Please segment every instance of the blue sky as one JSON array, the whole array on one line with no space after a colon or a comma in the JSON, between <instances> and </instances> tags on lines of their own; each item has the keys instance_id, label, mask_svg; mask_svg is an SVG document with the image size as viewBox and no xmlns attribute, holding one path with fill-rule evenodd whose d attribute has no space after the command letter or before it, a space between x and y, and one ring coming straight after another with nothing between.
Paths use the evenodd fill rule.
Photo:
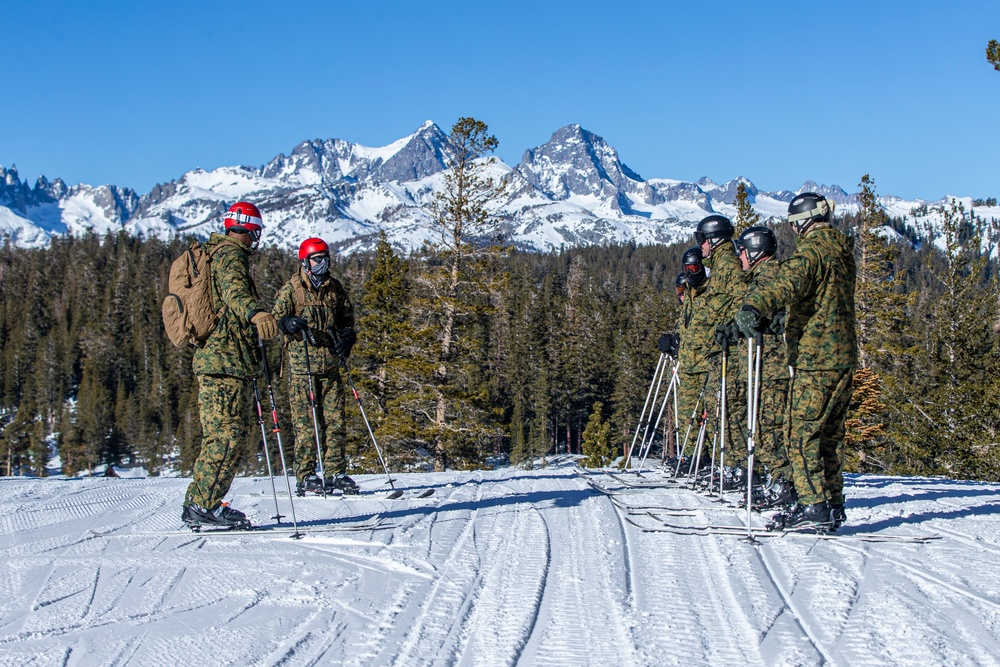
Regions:
<instances>
[{"instance_id":1,"label":"blue sky","mask_svg":"<svg viewBox=\"0 0 1000 667\"><path fill-rule=\"evenodd\" d=\"M0 165L16 164L23 180L43 174L76 183L125 185L142 193L193 168L241 164L260 165L305 139L338 137L375 147L412 133L427 118L446 128L466 114L486 121L500 142L499 157L514 166L525 149L542 144L561 126L575 122L611 142L624 162L644 177L727 180L743 175L765 190L794 189L809 179L855 191L864 172L874 176L879 193L934 200L945 195L1000 196L1000 75L984 60L986 42L1000 37L1000 2L604 2L238 2L64 2L0 0L0 37L5 63L0 95Z\"/></svg>"}]
</instances>

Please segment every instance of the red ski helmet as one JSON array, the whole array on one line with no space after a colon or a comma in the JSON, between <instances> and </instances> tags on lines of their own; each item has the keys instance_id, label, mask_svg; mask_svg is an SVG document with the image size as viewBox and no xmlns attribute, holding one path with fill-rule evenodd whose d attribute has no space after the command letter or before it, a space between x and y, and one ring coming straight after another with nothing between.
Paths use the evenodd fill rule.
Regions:
<instances>
[{"instance_id":1,"label":"red ski helmet","mask_svg":"<svg viewBox=\"0 0 1000 667\"><path fill-rule=\"evenodd\" d=\"M255 243L259 241L263 227L262 217L258 207L248 202L237 202L229 208L224 218L224 225L226 233L230 231L249 234Z\"/></svg>"},{"instance_id":2,"label":"red ski helmet","mask_svg":"<svg viewBox=\"0 0 1000 667\"><path fill-rule=\"evenodd\" d=\"M300 245L298 255L298 260L305 260L312 255L319 253L329 253L329 247L327 243L321 239L316 237L305 239Z\"/></svg>"}]
</instances>

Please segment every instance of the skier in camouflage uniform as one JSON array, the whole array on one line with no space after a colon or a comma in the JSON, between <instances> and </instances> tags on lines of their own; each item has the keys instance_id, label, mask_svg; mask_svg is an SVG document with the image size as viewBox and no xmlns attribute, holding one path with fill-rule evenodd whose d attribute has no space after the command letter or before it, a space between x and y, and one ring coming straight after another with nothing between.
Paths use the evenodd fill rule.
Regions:
<instances>
[{"instance_id":1,"label":"skier in camouflage uniform","mask_svg":"<svg viewBox=\"0 0 1000 667\"><path fill-rule=\"evenodd\" d=\"M780 310L764 329L758 417L755 444L757 459L767 471L768 483L758 490L755 486L755 507L778 507L793 503L795 499L787 453L784 442L785 418L789 378L786 346L784 340L784 322L785 310ZM780 265L774 257L777 251L777 240L772 230L762 226L749 227L740 236L737 242L741 264L748 277L747 296L774 281Z\"/></svg>"},{"instance_id":2,"label":"skier in camouflage uniform","mask_svg":"<svg viewBox=\"0 0 1000 667\"><path fill-rule=\"evenodd\" d=\"M343 285L329 274L330 252L328 244L318 238L309 238L299 245L300 268L278 291L272 313L279 323L279 329L286 335L285 343L291 374L289 380L292 419L295 435L297 493L339 491L347 494L358 494L358 486L347 474L345 397L343 380L339 368L341 361L346 360L355 341L353 306ZM323 446L322 467L324 477L317 475L317 437ZM314 423L309 395L310 387L314 392L317 418ZM309 367L312 377L307 374L305 345L309 345Z\"/></svg>"},{"instance_id":3,"label":"skier in camouflage uniform","mask_svg":"<svg viewBox=\"0 0 1000 667\"><path fill-rule=\"evenodd\" d=\"M688 456L693 456L693 448L704 411L704 396L699 404L698 397L708 375L707 365L700 362L702 341L705 336L700 330L703 326L694 319L702 297L706 290L707 272L702 262L701 248L694 247L685 252L682 258L684 281L679 278L677 282L683 289L681 313L677 328L680 341L678 356L679 385L677 390L679 422L678 429L680 442L676 444L678 456L682 450ZM698 413L693 421L690 417L697 407Z\"/></svg>"},{"instance_id":4,"label":"skier in camouflage uniform","mask_svg":"<svg viewBox=\"0 0 1000 667\"><path fill-rule=\"evenodd\" d=\"M266 340L277 336L276 322L259 300L249 269L249 259L258 244L263 227L260 211L252 203L238 202L229 209L224 219L225 234L213 233L202 247L210 255L211 293L213 302L221 314L217 325L193 355L193 369L199 383L199 410L203 437L199 455L194 465L193 478L186 492L182 518L189 525L210 524L228 526L248 526L245 515L222 502L248 449L250 424L250 380L260 374L258 335Z\"/></svg>"},{"instance_id":5,"label":"skier in camouflage uniform","mask_svg":"<svg viewBox=\"0 0 1000 667\"><path fill-rule=\"evenodd\" d=\"M765 317L771 317L783 304L787 312L785 326L789 365L792 369L786 443L799 504L791 513L777 520L786 527L813 527L819 530L835 529L845 520L842 472L846 415L849 406L857 351L854 292L856 279L853 240L831 226L833 201L808 191L795 197L789 205L789 220L798 235L796 251L781 266L773 280L750 295L736 317L736 323L744 335L751 336Z\"/></svg>"},{"instance_id":6,"label":"skier in camouflage uniform","mask_svg":"<svg viewBox=\"0 0 1000 667\"><path fill-rule=\"evenodd\" d=\"M720 215L710 215L700 221L694 235L704 255L704 261L710 272L707 291L698 308L704 333L702 358L711 377L705 394L705 402L713 432L721 426L716 420L717 403L721 389L721 369L722 347L716 333L718 325L727 323L745 294L746 280L732 242L734 229L730 219ZM745 387L745 370L735 363L735 350L731 350L727 367L726 465L731 468L746 467L746 442L744 434L746 416ZM730 480L725 488L739 488L745 481L745 470L743 475Z\"/></svg>"}]
</instances>

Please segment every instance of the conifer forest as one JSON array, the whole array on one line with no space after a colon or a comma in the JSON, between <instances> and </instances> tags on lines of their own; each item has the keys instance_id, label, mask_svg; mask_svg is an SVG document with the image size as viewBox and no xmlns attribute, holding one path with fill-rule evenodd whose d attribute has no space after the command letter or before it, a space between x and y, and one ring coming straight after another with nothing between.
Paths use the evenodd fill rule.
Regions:
<instances>
[{"instance_id":1,"label":"conifer forest","mask_svg":"<svg viewBox=\"0 0 1000 667\"><path fill-rule=\"evenodd\" d=\"M382 237L374 252L334 256L332 273L347 286L357 313L358 343L348 363L371 424L393 470L475 468L506 460L524 465L558 452L583 453L593 462L609 462L629 447L659 355L658 336L675 330L680 308L673 287L687 245L582 247L546 254L519 251L479 236L450 236L447 242L404 257ZM85 474L102 464L141 465L152 474L189 473L200 444L196 381L191 370L192 348L176 349L164 335L160 314L170 263L192 240L141 239L123 234L56 238L48 248L28 250L4 244L0 254L0 475L44 475L55 455L66 475ZM858 272L857 302L860 355L850 419L847 470L1000 480L1000 296L997 259L989 257L996 228L956 205L946 212L932 244L929 228L885 219L876 202L873 182L866 175L861 183L861 212L837 218L839 227L855 236ZM250 262L261 299L268 303L298 266L293 252L263 246ZM375 472L379 466L356 404L347 401L352 472ZM260 442L243 466L248 475L266 471ZM278 377L275 389L283 424L288 424L286 377ZM778 226L779 257L791 254L795 238L784 224ZM672 425L664 422L656 447L670 455ZM270 343L271 368L280 367L281 343ZM286 454L293 452L291 429L284 429ZM246 412L258 435L256 412Z\"/></svg>"}]
</instances>

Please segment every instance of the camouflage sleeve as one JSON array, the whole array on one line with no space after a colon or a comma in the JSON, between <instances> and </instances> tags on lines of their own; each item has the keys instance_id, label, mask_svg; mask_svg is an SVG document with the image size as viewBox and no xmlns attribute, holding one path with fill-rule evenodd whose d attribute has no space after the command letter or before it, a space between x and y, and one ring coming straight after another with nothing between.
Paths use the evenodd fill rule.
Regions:
<instances>
[{"instance_id":1,"label":"camouflage sleeve","mask_svg":"<svg viewBox=\"0 0 1000 667\"><path fill-rule=\"evenodd\" d=\"M255 313L266 310L257 298L251 285L248 260L244 253L239 248L222 245L212 258L212 276L219 298L233 316L242 319L246 325Z\"/></svg>"},{"instance_id":2,"label":"camouflage sleeve","mask_svg":"<svg viewBox=\"0 0 1000 667\"><path fill-rule=\"evenodd\" d=\"M813 290L818 267L818 258L811 252L800 249L788 259L782 262L775 276L747 297L746 304L755 308L765 317L769 318L788 304L793 304L800 301Z\"/></svg>"},{"instance_id":3,"label":"camouflage sleeve","mask_svg":"<svg viewBox=\"0 0 1000 667\"><path fill-rule=\"evenodd\" d=\"M279 289L275 298L275 302L272 313L276 320L280 320L284 317L294 314L294 298L291 284L286 281Z\"/></svg>"},{"instance_id":4,"label":"camouflage sleeve","mask_svg":"<svg viewBox=\"0 0 1000 667\"><path fill-rule=\"evenodd\" d=\"M720 255L719 260L716 264L716 269L719 274L720 281L723 286L724 290L734 298L742 298L746 289L746 277L744 273L739 259L732 253L727 252Z\"/></svg>"}]
</instances>

